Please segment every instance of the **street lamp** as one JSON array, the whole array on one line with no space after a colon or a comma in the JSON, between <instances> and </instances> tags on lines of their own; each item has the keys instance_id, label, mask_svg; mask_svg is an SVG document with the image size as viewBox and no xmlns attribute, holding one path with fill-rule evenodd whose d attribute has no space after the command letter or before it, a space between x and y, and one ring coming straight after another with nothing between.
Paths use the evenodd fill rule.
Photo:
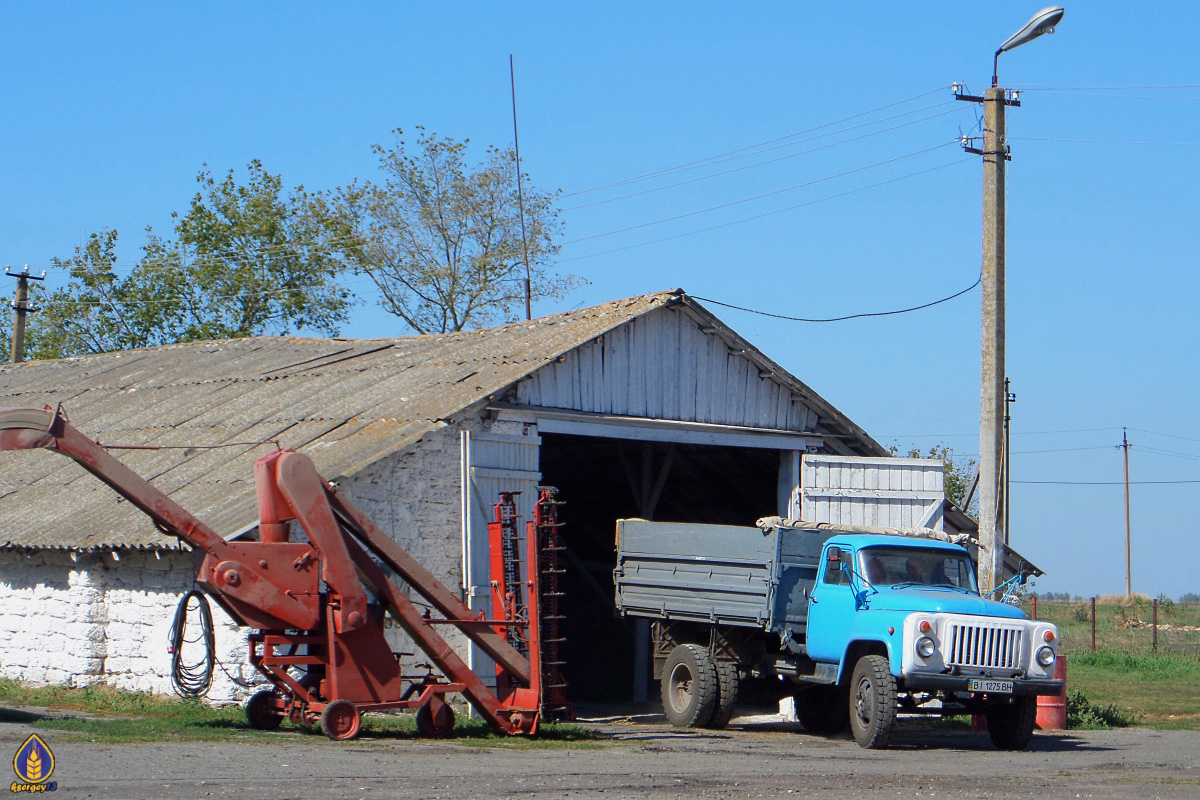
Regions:
<instances>
[{"instance_id":1,"label":"street lamp","mask_svg":"<svg viewBox=\"0 0 1200 800\"><path fill-rule=\"evenodd\" d=\"M1000 54L1016 48L1033 40L1044 34L1052 34L1066 12L1062 6L1050 6L1036 13L1025 26L1006 41L995 53L992 81L992 86L997 87L998 59Z\"/></svg>"},{"instance_id":2,"label":"street lamp","mask_svg":"<svg viewBox=\"0 0 1200 800\"><path fill-rule=\"evenodd\" d=\"M983 156L982 293L981 355L981 413L979 479L980 501L979 537L980 541L979 578L985 596L1000 584L1008 537L1008 523L1002 477L1010 467L1003 459L1005 436L1003 423L1007 396L1005 358L1005 164L1009 157L1005 128L1005 106L1019 106L1019 101L1009 98L1007 91L998 86L997 71L999 55L1053 31L1065 13L1061 6L1051 6L1040 11L1020 30L1006 41L995 53L992 87L981 97L959 94L958 99L982 103L984 107L984 139L982 149L967 147L968 151Z\"/></svg>"}]
</instances>

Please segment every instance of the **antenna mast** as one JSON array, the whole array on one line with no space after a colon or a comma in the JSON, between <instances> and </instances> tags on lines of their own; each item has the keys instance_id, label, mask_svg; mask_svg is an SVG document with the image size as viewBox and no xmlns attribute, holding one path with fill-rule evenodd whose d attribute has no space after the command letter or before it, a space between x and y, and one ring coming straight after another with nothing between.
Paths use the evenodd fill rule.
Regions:
<instances>
[{"instance_id":1,"label":"antenna mast","mask_svg":"<svg viewBox=\"0 0 1200 800\"><path fill-rule=\"evenodd\" d=\"M523 192L519 148L516 99L515 94L515 74L512 54L510 54L510 80L512 95L513 123L514 133L514 151L516 166L519 211L525 273L524 284L525 316L527 320L531 320L531 278L525 224L523 204Z\"/></svg>"}]
</instances>

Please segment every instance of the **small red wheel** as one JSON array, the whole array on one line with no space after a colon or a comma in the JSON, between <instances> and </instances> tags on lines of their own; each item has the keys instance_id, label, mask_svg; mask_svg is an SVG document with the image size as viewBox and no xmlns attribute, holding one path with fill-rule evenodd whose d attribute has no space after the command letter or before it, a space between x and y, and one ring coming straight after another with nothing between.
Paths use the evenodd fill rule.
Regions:
<instances>
[{"instance_id":1,"label":"small red wheel","mask_svg":"<svg viewBox=\"0 0 1200 800\"><path fill-rule=\"evenodd\" d=\"M353 739L361 732L361 716L354 704L348 701L343 700L330 703L322 713L320 722L322 730L330 739L341 741Z\"/></svg>"},{"instance_id":2,"label":"small red wheel","mask_svg":"<svg viewBox=\"0 0 1200 800\"><path fill-rule=\"evenodd\" d=\"M452 706L435 698L431 702L418 710L416 717L417 732L421 736L429 738L444 738L452 733L455 725L455 713ZM435 710L434 705L438 706Z\"/></svg>"}]
</instances>

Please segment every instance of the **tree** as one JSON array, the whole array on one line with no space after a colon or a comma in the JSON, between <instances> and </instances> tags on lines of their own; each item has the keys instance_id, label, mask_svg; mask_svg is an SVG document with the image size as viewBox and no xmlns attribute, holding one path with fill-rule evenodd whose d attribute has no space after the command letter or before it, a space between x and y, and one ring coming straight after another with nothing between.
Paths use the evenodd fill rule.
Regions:
<instances>
[{"instance_id":1,"label":"tree","mask_svg":"<svg viewBox=\"0 0 1200 800\"><path fill-rule=\"evenodd\" d=\"M54 265L69 272L69 284L49 294L31 325L30 352L35 358L52 358L202 339L232 338L312 328L335 336L352 303L352 294L337 282L344 268L339 241L328 220L312 213L314 205L301 186L285 199L280 175L270 175L256 159L248 165L249 182L239 186L232 169L219 183L206 168L197 175L202 190L195 195L186 214L175 214L174 238L159 237L149 227L142 257L125 277L116 272L118 233L112 229L95 233L66 260L54 259Z\"/></svg>"},{"instance_id":2,"label":"tree","mask_svg":"<svg viewBox=\"0 0 1200 800\"><path fill-rule=\"evenodd\" d=\"M55 258L52 263L57 268L67 270L70 280L66 286L49 293L42 304L41 314L33 316L28 350L34 358L51 358L140 347L172 341L171 320L176 303L172 298L171 286L151 281L141 268L135 268L133 274L122 278L116 274L118 231L106 229L98 233L93 233L83 245L77 246L72 257L65 260Z\"/></svg>"},{"instance_id":3,"label":"tree","mask_svg":"<svg viewBox=\"0 0 1200 800\"><path fill-rule=\"evenodd\" d=\"M485 160L472 168L465 163L468 140L460 142L417 128L417 153L410 153L399 129L394 132L398 144L392 149L374 146L384 178L383 184L356 183L322 199L314 207L319 215L338 219L349 242L348 259L372 280L382 295L380 305L419 333L440 333L513 320L523 303L525 270L514 150L488 147ZM553 274L550 263L560 248L553 242L560 229L556 195L537 191L523 175L524 230L526 236L532 299L559 298L580 281L574 276Z\"/></svg>"},{"instance_id":4,"label":"tree","mask_svg":"<svg viewBox=\"0 0 1200 800\"><path fill-rule=\"evenodd\" d=\"M283 333L310 328L336 336L353 302L351 293L337 282L343 268L342 245L328 219L313 213L313 201L300 186L286 199L282 197L282 177L268 173L257 159L248 164L249 180L244 186L236 183L233 169L219 183L206 168L196 178L201 186L185 216L175 215L177 244L150 235L143 264L149 271L186 276L184 283L173 286L180 299L181 340L239 337L263 333Z\"/></svg>"}]
</instances>

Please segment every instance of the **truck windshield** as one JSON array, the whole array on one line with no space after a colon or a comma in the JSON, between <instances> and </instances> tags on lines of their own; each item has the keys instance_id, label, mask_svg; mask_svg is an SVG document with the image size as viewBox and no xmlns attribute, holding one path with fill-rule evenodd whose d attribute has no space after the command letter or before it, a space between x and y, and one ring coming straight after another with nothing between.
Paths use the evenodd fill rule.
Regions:
<instances>
[{"instance_id":1,"label":"truck windshield","mask_svg":"<svg viewBox=\"0 0 1200 800\"><path fill-rule=\"evenodd\" d=\"M974 567L967 554L936 548L890 547L883 546L865 548L859 552L860 570L869 582L877 587L889 585L948 587L978 593Z\"/></svg>"}]
</instances>

